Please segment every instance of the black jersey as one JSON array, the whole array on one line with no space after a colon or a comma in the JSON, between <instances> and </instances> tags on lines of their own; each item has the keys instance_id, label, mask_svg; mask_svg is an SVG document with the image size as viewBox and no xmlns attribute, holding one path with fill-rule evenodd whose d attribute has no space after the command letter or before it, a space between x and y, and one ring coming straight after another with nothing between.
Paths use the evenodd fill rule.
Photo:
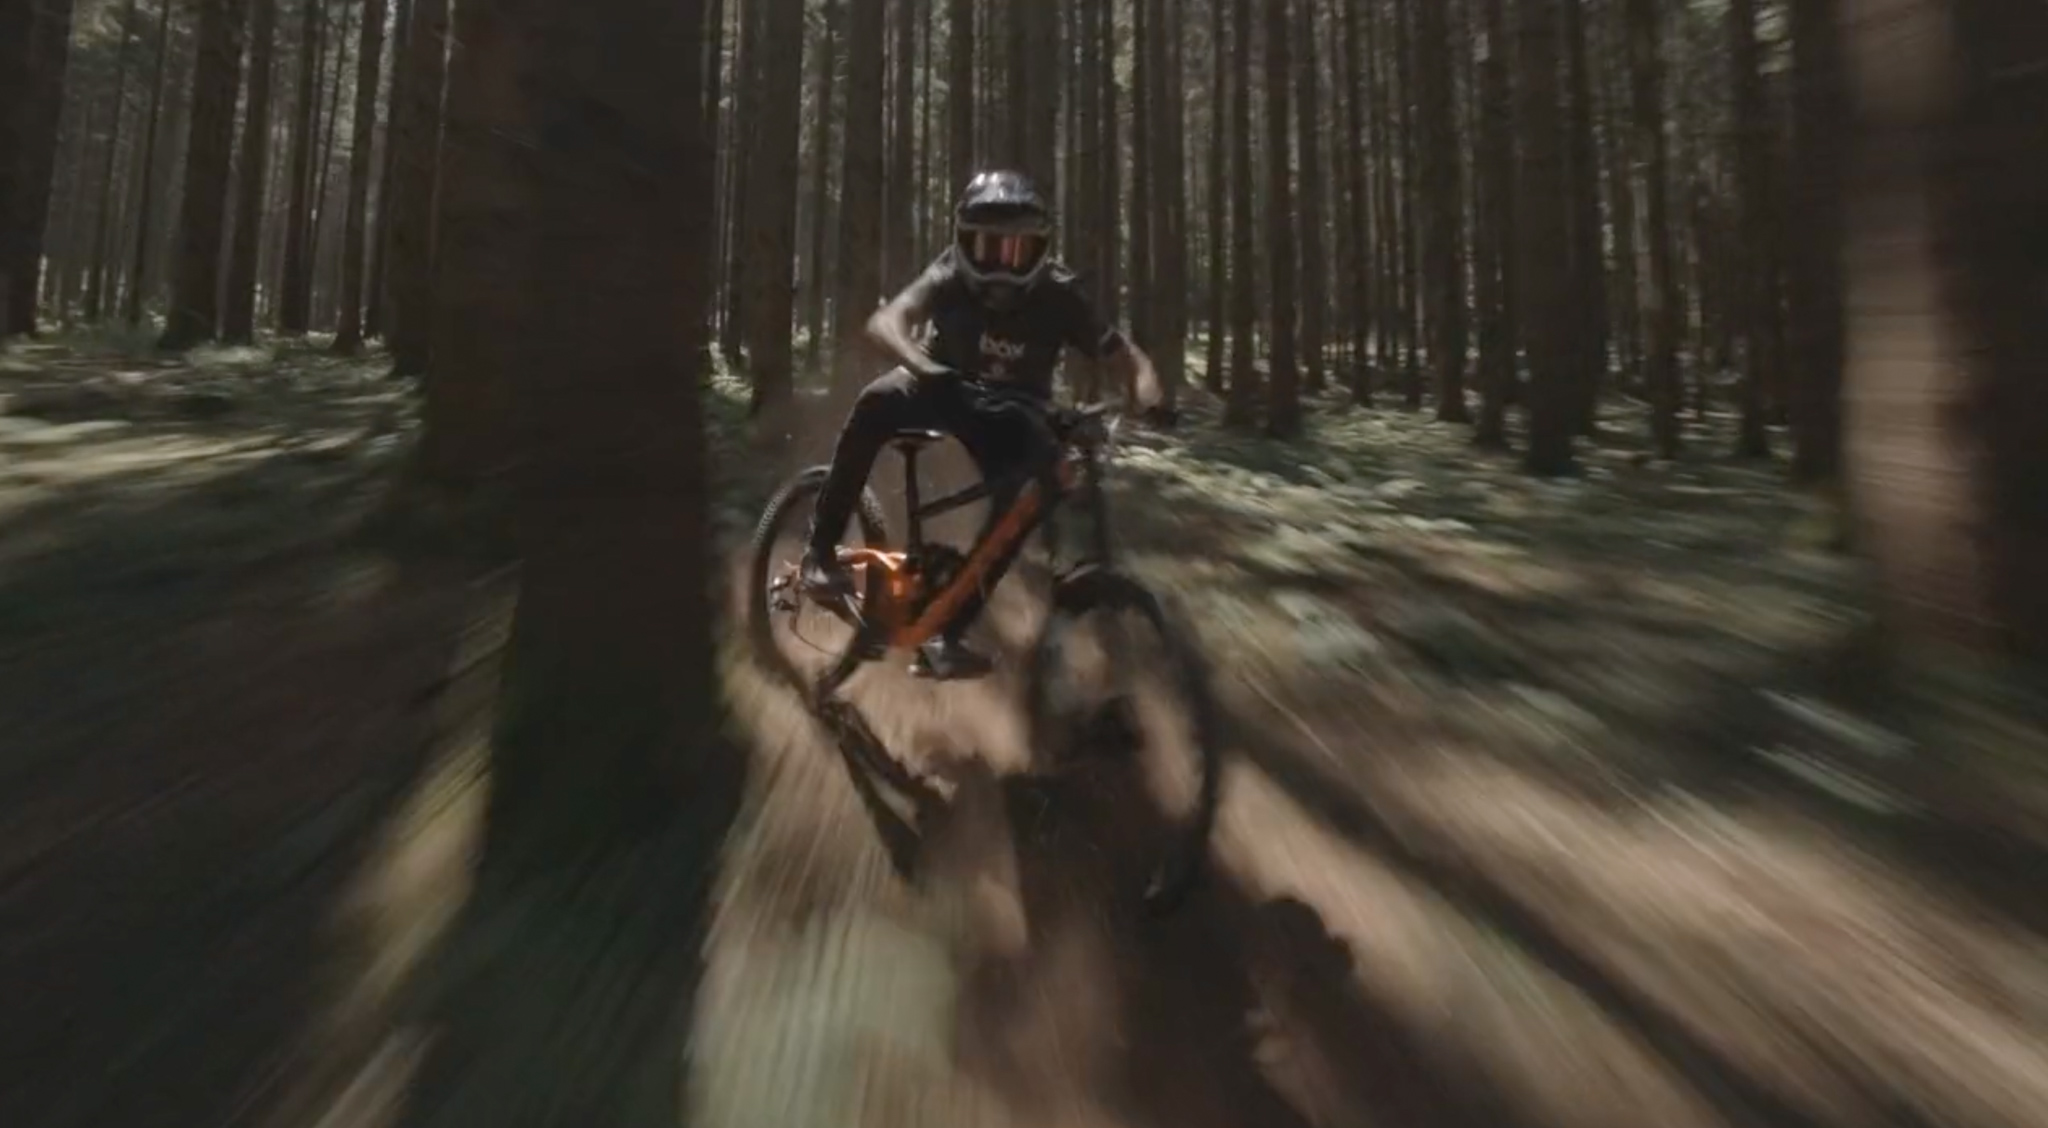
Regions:
<instances>
[{"instance_id":1,"label":"black jersey","mask_svg":"<svg viewBox=\"0 0 2048 1128\"><path fill-rule=\"evenodd\" d=\"M1071 348L1092 360L1110 354L1122 345L1121 333L1103 321L1088 298L1078 288L1076 276L1058 263L1010 309L992 310L974 293L951 248L932 262L905 292L913 307L927 312L933 330L929 350L936 362L964 374L1009 384L1049 397L1053 375L1062 348Z\"/></svg>"}]
</instances>

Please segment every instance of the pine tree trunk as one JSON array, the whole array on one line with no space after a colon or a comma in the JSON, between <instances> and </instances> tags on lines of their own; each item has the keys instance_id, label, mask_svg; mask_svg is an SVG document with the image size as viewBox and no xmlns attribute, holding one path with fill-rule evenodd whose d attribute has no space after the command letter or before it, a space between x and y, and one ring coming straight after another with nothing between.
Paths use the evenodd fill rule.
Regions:
<instances>
[{"instance_id":1,"label":"pine tree trunk","mask_svg":"<svg viewBox=\"0 0 2048 1128\"><path fill-rule=\"evenodd\" d=\"M835 229L832 186L837 165L833 144L838 32L846 0L821 0L823 25L817 48L814 93L816 140L810 156L811 223L809 255L811 267L808 275L804 319L812 349L811 363L816 370L823 372L831 354L828 298L832 244L830 238ZM972 97L956 90L951 96L957 111L962 97Z\"/></svg>"},{"instance_id":2,"label":"pine tree trunk","mask_svg":"<svg viewBox=\"0 0 2048 1128\"><path fill-rule=\"evenodd\" d=\"M505 374L528 364L517 331L529 263L520 237L530 219L527 179L526 118L512 95L522 64L518 22L492 1L459 4L452 20L434 251L429 377L424 381L423 434L409 483L462 500L475 499L483 487L498 488L518 455Z\"/></svg>"},{"instance_id":3,"label":"pine tree trunk","mask_svg":"<svg viewBox=\"0 0 2048 1128\"><path fill-rule=\"evenodd\" d=\"M1849 125L1837 0L1793 0L1790 7L1794 54L1793 205L1795 209L1789 292L1796 361L1793 412L1793 480L1807 484L1833 481L1841 470L1842 425L1840 403L1845 350L1842 265L1844 176L1847 154L1843 141Z\"/></svg>"},{"instance_id":4,"label":"pine tree trunk","mask_svg":"<svg viewBox=\"0 0 2048 1128\"><path fill-rule=\"evenodd\" d=\"M948 22L948 72L949 190L957 192L969 181L975 169L975 59L974 0L947 0Z\"/></svg>"},{"instance_id":5,"label":"pine tree trunk","mask_svg":"<svg viewBox=\"0 0 2048 1128\"><path fill-rule=\"evenodd\" d=\"M1610 363L1602 221L1584 12L1583 0L1563 0L1561 6L1567 88L1567 186L1571 282L1575 305L1570 356L1574 378L1574 408L1580 433L1590 435L1596 430L1598 398Z\"/></svg>"},{"instance_id":6,"label":"pine tree trunk","mask_svg":"<svg viewBox=\"0 0 2048 1128\"><path fill-rule=\"evenodd\" d=\"M0 0L0 339L12 331L5 312L12 307L12 289L27 282L15 277L13 240L27 187L23 176L25 153L30 144L27 106L33 86L33 46L36 41L37 4L29 0Z\"/></svg>"},{"instance_id":7,"label":"pine tree trunk","mask_svg":"<svg viewBox=\"0 0 2048 1128\"><path fill-rule=\"evenodd\" d=\"M59 124L65 101L65 76L68 69L74 0L38 0L32 28L28 31L30 59L25 96L13 109L20 119L10 206L8 189L0 189L0 241L5 241L0 264L0 314L0 335L33 333L36 328L37 297L59 140Z\"/></svg>"},{"instance_id":8,"label":"pine tree trunk","mask_svg":"<svg viewBox=\"0 0 2048 1128\"><path fill-rule=\"evenodd\" d=\"M329 89L324 101L325 112L318 166L310 256L314 280L314 308L322 315L317 324L324 326L338 324L341 286L338 276L341 260L336 244L329 239L330 232L337 240L344 234L337 219L345 224L345 205L338 213L332 205L336 179L333 172L340 118L339 111L343 77L350 62L354 9L344 6L335 42Z\"/></svg>"},{"instance_id":9,"label":"pine tree trunk","mask_svg":"<svg viewBox=\"0 0 2048 1128\"><path fill-rule=\"evenodd\" d=\"M144 144L138 166L136 220L128 289L124 301L123 319L130 329L137 328L141 323L148 286L149 254L153 240L152 227L156 210L154 197L159 175L156 162L163 106L167 92L168 60L171 47L169 33L171 4L165 1L160 8L157 32L157 54Z\"/></svg>"},{"instance_id":10,"label":"pine tree trunk","mask_svg":"<svg viewBox=\"0 0 2048 1128\"><path fill-rule=\"evenodd\" d=\"M1158 23L1161 29L1157 58L1158 111L1154 116L1159 135L1158 158L1152 187L1159 210L1154 284L1160 299L1155 311L1157 337L1152 349L1162 386L1161 418L1169 421L1177 417L1180 394L1186 379L1186 354L1189 325L1187 160L1185 132L1184 51L1185 27L1176 5L1162 3Z\"/></svg>"},{"instance_id":11,"label":"pine tree trunk","mask_svg":"<svg viewBox=\"0 0 2048 1128\"><path fill-rule=\"evenodd\" d=\"M1471 421L1464 395L1463 323L1465 295L1460 244L1463 193L1458 158L1447 0L1425 0L1417 5L1416 32L1419 172L1425 197L1423 271L1425 319L1431 333L1429 355L1433 365L1437 398L1436 418L1457 424Z\"/></svg>"},{"instance_id":12,"label":"pine tree trunk","mask_svg":"<svg viewBox=\"0 0 2048 1128\"><path fill-rule=\"evenodd\" d=\"M1667 164L1663 102L1664 69L1660 13L1657 0L1628 0L1632 109L1636 148L1642 156L1646 214L1644 232L1650 277L1644 295L1646 374L1650 402L1653 440L1661 458L1675 458L1681 446L1680 391L1676 359L1682 314L1668 199L1670 173Z\"/></svg>"},{"instance_id":13,"label":"pine tree trunk","mask_svg":"<svg viewBox=\"0 0 2048 1128\"><path fill-rule=\"evenodd\" d=\"M885 235L882 279L884 289L894 291L909 283L924 265L917 261L914 232L915 214L914 81L916 12L918 0L894 0L889 112L888 173L885 183ZM795 73L801 77L800 64Z\"/></svg>"},{"instance_id":14,"label":"pine tree trunk","mask_svg":"<svg viewBox=\"0 0 2048 1128\"><path fill-rule=\"evenodd\" d=\"M1368 171L1372 159L1366 151L1365 61L1361 54L1359 0L1336 0L1340 6L1340 46L1345 138L1343 157L1352 215L1345 234L1347 264L1344 272L1351 309L1349 317L1353 350L1347 379L1352 404L1363 407L1371 406L1374 388L1371 355L1375 324L1373 275L1376 258L1373 251L1375 206Z\"/></svg>"},{"instance_id":15,"label":"pine tree trunk","mask_svg":"<svg viewBox=\"0 0 2048 1128\"><path fill-rule=\"evenodd\" d=\"M742 284L749 290L744 305L750 323L744 328L754 415L765 423L764 434L781 434L794 386L790 337L794 303L793 275L796 245L796 197L800 167L803 22L800 5L770 3L761 32L762 85L757 102L758 116L748 124L753 137L745 184L748 231L738 250L743 262ZM896 171L908 181L907 141ZM909 252L907 240L895 250L899 257Z\"/></svg>"},{"instance_id":16,"label":"pine tree trunk","mask_svg":"<svg viewBox=\"0 0 2048 1128\"><path fill-rule=\"evenodd\" d=\"M849 396L875 374L875 352L866 338L865 323L881 299L880 259L882 228L880 185L886 172L882 153L886 14L885 0L848 0L846 117L842 148L838 256L834 271L837 332L834 354L836 392Z\"/></svg>"},{"instance_id":17,"label":"pine tree trunk","mask_svg":"<svg viewBox=\"0 0 2048 1128\"><path fill-rule=\"evenodd\" d=\"M442 106L446 83L446 44L449 22L448 0L413 0L407 37L408 45L393 84L393 166L389 263L391 322L388 343L395 376L420 376L428 370L432 341L437 199L442 159Z\"/></svg>"},{"instance_id":18,"label":"pine tree trunk","mask_svg":"<svg viewBox=\"0 0 2048 1128\"><path fill-rule=\"evenodd\" d=\"M1523 209L1517 220L1521 254L1517 291L1526 304L1531 376L1525 395L1528 441L1525 464L1532 475L1555 476L1575 470L1574 439L1579 424L1572 338L1580 327L1570 256L1569 151L1559 79L1563 43L1555 7L1541 3L1519 4L1520 113L1518 119L1523 163L1517 178L1518 198Z\"/></svg>"},{"instance_id":19,"label":"pine tree trunk","mask_svg":"<svg viewBox=\"0 0 2048 1128\"><path fill-rule=\"evenodd\" d=\"M1477 164L1480 174L1480 230L1475 240L1478 294L1481 412L1474 438L1479 447L1507 449L1506 412L1517 370L1516 281L1516 184L1509 61L1510 49L1504 0L1481 0L1486 52L1480 68L1481 150Z\"/></svg>"},{"instance_id":20,"label":"pine tree trunk","mask_svg":"<svg viewBox=\"0 0 2048 1128\"><path fill-rule=\"evenodd\" d=\"M1742 344L1742 374L1739 387L1741 423L1736 454L1747 457L1765 457L1770 453L1765 414L1765 391L1770 382L1767 303L1772 301L1765 278L1767 260L1763 242L1768 228L1765 193L1767 174L1765 144L1767 132L1755 27L1756 0L1730 0L1726 18L1732 93L1734 160L1737 184L1738 236L1725 248L1731 260L1731 283L1735 290L1734 314Z\"/></svg>"},{"instance_id":21,"label":"pine tree trunk","mask_svg":"<svg viewBox=\"0 0 2048 1128\"><path fill-rule=\"evenodd\" d=\"M745 785L745 762L723 737L716 677L702 388L711 164L697 113L700 3L594 0L538 6L502 0L462 0L451 76L447 197L460 210L470 207L476 122L495 119L529 142L516 179L493 193L525 265L500 291L515 364L504 371L531 445L517 496L523 564L488 763L490 786L472 894L447 941L448 992L431 994L420 1018L434 1033L404 1114L409 1125L508 1125L549 1121L631 1128L685 1124L685 1050L719 852ZM480 109L472 74L503 75L494 108ZM547 127L580 112L616 128L581 134ZM451 224L446 257L461 260L469 232ZM519 1077L518 1085L475 1085L481 1075ZM451 358L437 353L434 384Z\"/></svg>"},{"instance_id":22,"label":"pine tree trunk","mask_svg":"<svg viewBox=\"0 0 2048 1128\"><path fill-rule=\"evenodd\" d=\"M1300 373L1297 353L1297 319L1295 223L1291 169L1289 88L1293 77L1289 47L1294 32L1289 0L1262 0L1266 14L1264 39L1267 190L1265 205L1270 293L1268 311L1270 381L1266 430L1275 437L1293 437L1301 430Z\"/></svg>"},{"instance_id":23,"label":"pine tree trunk","mask_svg":"<svg viewBox=\"0 0 2048 1128\"><path fill-rule=\"evenodd\" d=\"M1253 356L1253 331L1259 315L1253 268L1253 229L1250 95L1251 19L1253 0L1230 0L1233 44L1230 101L1231 354L1224 422L1230 426L1244 428L1254 425L1264 396Z\"/></svg>"},{"instance_id":24,"label":"pine tree trunk","mask_svg":"<svg viewBox=\"0 0 2048 1128\"><path fill-rule=\"evenodd\" d=\"M249 343L254 337L258 252L261 243L266 193L265 176L269 162L271 78L276 32L276 0L251 0L254 10L251 18L250 85L239 162L240 184L236 195L237 215L233 229L223 315L223 338L230 343Z\"/></svg>"},{"instance_id":25,"label":"pine tree trunk","mask_svg":"<svg viewBox=\"0 0 2048 1128\"><path fill-rule=\"evenodd\" d=\"M310 237L314 141L317 136L322 0L301 0L301 21L289 177L292 186L285 220L287 233L282 268L278 322L280 333L301 335L310 329L311 284Z\"/></svg>"},{"instance_id":26,"label":"pine tree trunk","mask_svg":"<svg viewBox=\"0 0 2048 1128\"><path fill-rule=\"evenodd\" d=\"M228 192L235 107L239 84L243 10L238 0L201 0L198 55L194 71L184 196L181 207L177 250L173 268L172 301L159 348L179 351L217 336L224 226Z\"/></svg>"},{"instance_id":27,"label":"pine tree trunk","mask_svg":"<svg viewBox=\"0 0 2048 1128\"><path fill-rule=\"evenodd\" d=\"M1209 97L1213 120L1206 143L1207 218L1206 223L1208 256L1206 317L1208 333L1203 384L1213 395L1225 391L1224 355L1227 284L1230 259L1226 225L1230 195L1225 157L1229 141L1228 125L1229 83L1233 76L1228 64L1226 8L1234 0L1207 0L1209 6L1210 66Z\"/></svg>"},{"instance_id":28,"label":"pine tree trunk","mask_svg":"<svg viewBox=\"0 0 2048 1128\"><path fill-rule=\"evenodd\" d=\"M1301 252L1298 284L1303 388L1312 394L1323 390L1326 383L1326 236L1321 152L1325 127L1320 119L1321 100L1317 49L1316 6L1313 0L1297 0L1300 6L1294 17L1293 93L1299 173L1298 244Z\"/></svg>"},{"instance_id":29,"label":"pine tree trunk","mask_svg":"<svg viewBox=\"0 0 2048 1128\"><path fill-rule=\"evenodd\" d=\"M116 159L120 146L122 122L124 118L131 51L135 38L136 0L125 0L118 25L121 42L117 52L115 81L111 96L108 133L97 181L97 203L95 208L89 270L84 286L82 316L88 323L97 323L103 316L108 300L109 270L116 180Z\"/></svg>"},{"instance_id":30,"label":"pine tree trunk","mask_svg":"<svg viewBox=\"0 0 2048 1128\"><path fill-rule=\"evenodd\" d=\"M1152 313L1158 296L1153 291L1154 240L1152 227L1155 211L1151 198L1155 162L1151 159L1153 58L1148 45L1156 38L1151 22L1158 7L1157 0L1134 0L1131 45L1131 124L1129 140L1122 151L1130 153L1130 191L1125 200L1126 269L1130 330L1143 346L1151 347L1156 339Z\"/></svg>"},{"instance_id":31,"label":"pine tree trunk","mask_svg":"<svg viewBox=\"0 0 2048 1128\"><path fill-rule=\"evenodd\" d=\"M375 219L369 239L371 247L365 311L365 334L374 338L388 338L390 289L389 256L391 239L392 203L398 156L396 140L397 99L400 79L410 46L412 0L397 0L392 21L392 43L390 70L386 98L386 124L377 175Z\"/></svg>"},{"instance_id":32,"label":"pine tree trunk","mask_svg":"<svg viewBox=\"0 0 2048 1128\"><path fill-rule=\"evenodd\" d=\"M1098 214L1104 219L1100 233L1101 273L1098 283L1098 310L1105 319L1115 322L1121 308L1121 269L1117 218L1121 213L1121 147L1119 135L1118 85L1116 81L1115 14L1113 0L1096 0L1097 34L1101 48L1098 57L1099 144L1101 153Z\"/></svg>"},{"instance_id":33,"label":"pine tree trunk","mask_svg":"<svg viewBox=\"0 0 2048 1128\"><path fill-rule=\"evenodd\" d=\"M363 0L357 58L352 136L342 242L341 285L337 333L332 348L337 355L353 355L361 350L363 339L362 317L366 296L367 209L371 173L385 21L385 0Z\"/></svg>"}]
</instances>

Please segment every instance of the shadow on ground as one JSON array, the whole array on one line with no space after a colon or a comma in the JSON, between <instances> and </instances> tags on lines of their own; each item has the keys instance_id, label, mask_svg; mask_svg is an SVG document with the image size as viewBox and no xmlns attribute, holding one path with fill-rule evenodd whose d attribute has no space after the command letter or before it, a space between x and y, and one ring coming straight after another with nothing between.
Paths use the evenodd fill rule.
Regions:
<instances>
[{"instance_id":1,"label":"shadow on ground","mask_svg":"<svg viewBox=\"0 0 2048 1128\"><path fill-rule=\"evenodd\" d=\"M10 550L0 568L0 761L0 990L10 1001L0 1025L0 1058L36 1067L17 1070L0 1099L0 1122L37 1128L111 1124L222 1125L262 1103L325 1000L324 972L335 904L389 811L414 781L434 736L435 712L423 695L452 664L469 607L464 577L337 551L347 525L344 484L325 507L305 508L304 483L263 459L207 475L200 484L116 477L65 495L9 524Z\"/></svg>"}]
</instances>

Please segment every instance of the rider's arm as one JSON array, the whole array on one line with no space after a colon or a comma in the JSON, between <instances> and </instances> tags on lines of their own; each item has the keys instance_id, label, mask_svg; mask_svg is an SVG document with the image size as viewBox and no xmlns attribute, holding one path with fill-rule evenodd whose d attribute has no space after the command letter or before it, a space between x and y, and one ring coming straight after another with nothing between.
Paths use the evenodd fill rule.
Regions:
<instances>
[{"instance_id":1,"label":"rider's arm","mask_svg":"<svg viewBox=\"0 0 2048 1128\"><path fill-rule=\"evenodd\" d=\"M1111 374L1121 386L1135 395L1136 404L1126 404L1126 410L1149 411L1163 400L1163 391L1156 371L1148 355L1133 341L1123 337L1121 347L1108 354L1104 360Z\"/></svg>"},{"instance_id":2,"label":"rider's arm","mask_svg":"<svg viewBox=\"0 0 2048 1128\"><path fill-rule=\"evenodd\" d=\"M1066 284L1066 335L1068 345L1085 357L1103 364L1127 397L1125 409L1136 413L1150 410L1162 400L1163 391L1151 360L1136 343L1100 317L1093 305L1077 287Z\"/></svg>"},{"instance_id":3,"label":"rider's arm","mask_svg":"<svg viewBox=\"0 0 2048 1128\"><path fill-rule=\"evenodd\" d=\"M869 338L889 355L914 372L924 375L932 375L943 371L926 350L916 342L914 328L929 316L935 289L942 280L937 263L879 309L867 321L866 330Z\"/></svg>"}]
</instances>

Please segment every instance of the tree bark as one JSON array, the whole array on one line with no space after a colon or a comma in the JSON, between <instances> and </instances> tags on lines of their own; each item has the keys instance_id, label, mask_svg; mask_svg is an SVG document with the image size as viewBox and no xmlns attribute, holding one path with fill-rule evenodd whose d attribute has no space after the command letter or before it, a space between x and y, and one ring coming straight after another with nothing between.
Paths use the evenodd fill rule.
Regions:
<instances>
[{"instance_id":1,"label":"tree bark","mask_svg":"<svg viewBox=\"0 0 2048 1128\"><path fill-rule=\"evenodd\" d=\"M223 339L230 343L248 343L254 339L257 269L267 197L265 176L269 162L271 85L276 27L276 0L251 0L254 8L251 18L250 82L239 162L240 184L236 196L237 214L233 229L223 315Z\"/></svg>"},{"instance_id":2,"label":"tree bark","mask_svg":"<svg viewBox=\"0 0 2048 1128\"><path fill-rule=\"evenodd\" d=\"M241 0L201 0L197 62L194 67L185 184L173 276L172 299L159 348L176 351L217 337L224 229L244 19Z\"/></svg>"}]
</instances>

